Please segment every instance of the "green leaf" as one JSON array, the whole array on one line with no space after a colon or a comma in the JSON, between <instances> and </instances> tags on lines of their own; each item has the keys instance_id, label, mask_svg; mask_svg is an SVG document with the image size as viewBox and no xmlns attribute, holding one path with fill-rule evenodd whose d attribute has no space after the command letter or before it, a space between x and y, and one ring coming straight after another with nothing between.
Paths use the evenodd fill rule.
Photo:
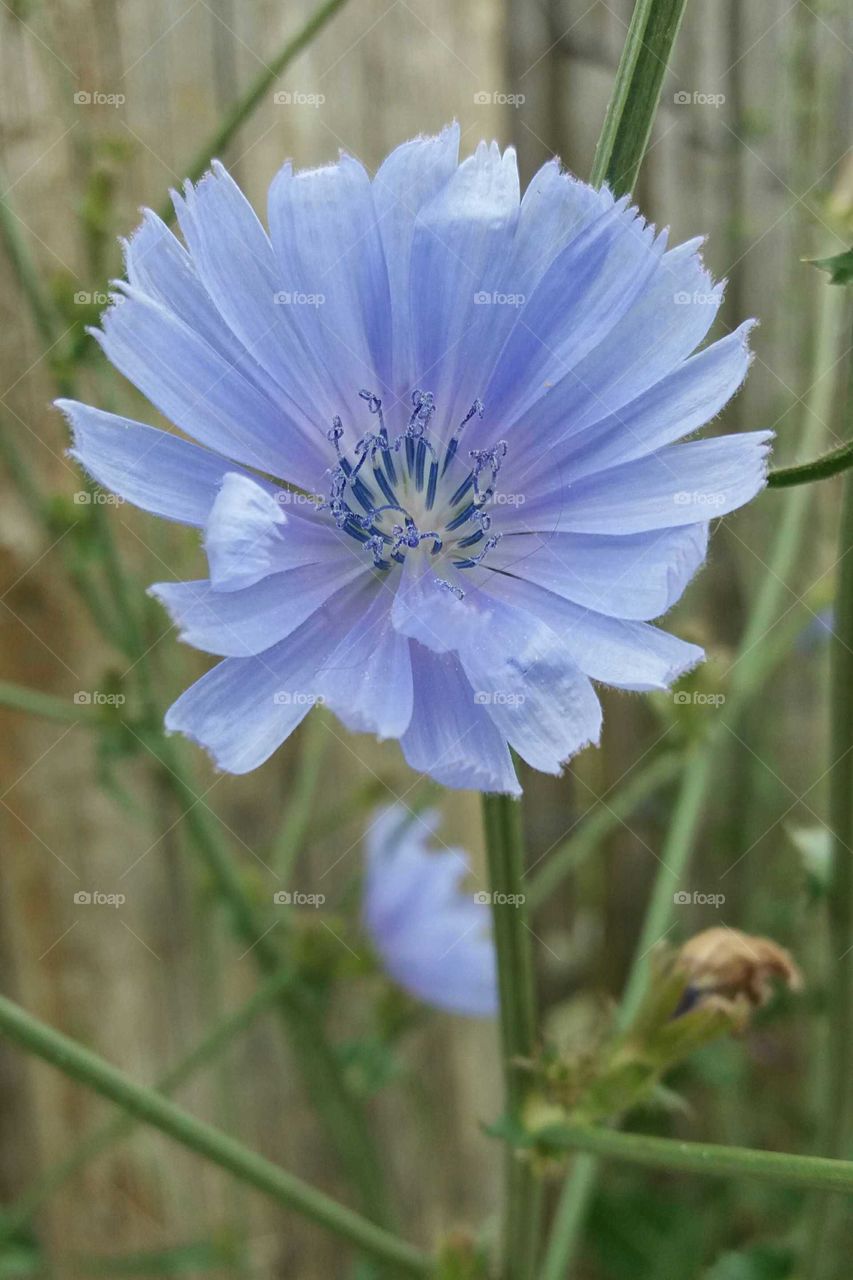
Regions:
<instances>
[{"instance_id":1,"label":"green leaf","mask_svg":"<svg viewBox=\"0 0 853 1280\"><path fill-rule=\"evenodd\" d=\"M817 259L806 259L810 264L829 273L831 284L847 285L853 283L853 246L851 248L839 254L830 257Z\"/></svg>"}]
</instances>

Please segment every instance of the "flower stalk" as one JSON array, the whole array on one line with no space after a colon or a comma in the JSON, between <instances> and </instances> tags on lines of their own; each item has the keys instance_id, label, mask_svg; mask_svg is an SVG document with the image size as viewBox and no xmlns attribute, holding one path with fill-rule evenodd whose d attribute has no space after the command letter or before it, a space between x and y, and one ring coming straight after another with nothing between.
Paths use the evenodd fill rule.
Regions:
<instances>
[{"instance_id":1,"label":"flower stalk","mask_svg":"<svg viewBox=\"0 0 853 1280\"><path fill-rule=\"evenodd\" d=\"M329 1230L381 1262L388 1263L409 1275L426 1276L433 1268L427 1255L307 1184L225 1134L188 1113L155 1090L138 1085L117 1068L73 1040L45 1024L5 997L0 996L0 1031L28 1051L59 1068L66 1075L119 1105L125 1112L158 1129L260 1191Z\"/></svg>"},{"instance_id":2,"label":"flower stalk","mask_svg":"<svg viewBox=\"0 0 853 1280\"><path fill-rule=\"evenodd\" d=\"M495 943L497 955L506 1116L512 1123L520 1118L530 1080L525 1065L535 1048L536 1028L535 989L531 932L527 924L524 888L524 860L521 805L506 795L483 795L483 812ZM538 1242L540 1189L528 1162L521 1160L513 1149L508 1146L503 1247L503 1280L524 1280L533 1273Z\"/></svg>"}]
</instances>

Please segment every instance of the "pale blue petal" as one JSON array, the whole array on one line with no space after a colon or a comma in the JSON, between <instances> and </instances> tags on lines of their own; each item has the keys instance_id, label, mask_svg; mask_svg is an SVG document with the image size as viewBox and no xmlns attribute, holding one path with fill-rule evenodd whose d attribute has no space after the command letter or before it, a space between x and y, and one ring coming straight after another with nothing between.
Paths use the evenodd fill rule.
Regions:
<instances>
[{"instance_id":1,"label":"pale blue petal","mask_svg":"<svg viewBox=\"0 0 853 1280\"><path fill-rule=\"evenodd\" d=\"M325 702L351 731L372 733L381 738L399 738L410 724L413 706L413 684L409 641L395 630L390 623L391 592L378 585L369 604L318 675L318 689Z\"/></svg>"},{"instance_id":2,"label":"pale blue petal","mask_svg":"<svg viewBox=\"0 0 853 1280\"><path fill-rule=\"evenodd\" d=\"M519 211L519 186L515 152L509 147L502 155L497 145L480 144L474 155L465 160L436 196L422 209L416 221L412 251L409 306L415 341L415 376L417 383L434 393L445 426L453 427L477 397L482 396L485 371L472 365L470 357L476 346L470 339L472 328L477 331L491 309L477 303L477 294L497 288L503 260L510 247Z\"/></svg>"},{"instance_id":3,"label":"pale blue petal","mask_svg":"<svg viewBox=\"0 0 853 1280\"><path fill-rule=\"evenodd\" d=\"M414 643L411 650L414 685L414 705L411 723L400 741L405 757L412 768L451 788L521 794L506 742L485 709L474 702L473 690L454 654L437 655Z\"/></svg>"},{"instance_id":4,"label":"pale blue petal","mask_svg":"<svg viewBox=\"0 0 853 1280\"><path fill-rule=\"evenodd\" d=\"M391 307L387 272L369 175L360 163L344 153L338 164L296 173L287 165L275 177L269 192L269 224L283 290L315 301L290 308L305 313L299 324L323 352L328 378L338 391L337 411L345 416L359 408L357 396L362 387L381 395L391 390Z\"/></svg>"},{"instance_id":5,"label":"pale blue petal","mask_svg":"<svg viewBox=\"0 0 853 1280\"><path fill-rule=\"evenodd\" d=\"M311 565L266 577L250 586L237 590L217 591L208 580L154 584L149 590L168 610L182 640L205 652L228 657L242 657L260 654L292 633L336 592L357 578L367 575L367 562L343 556L338 562L324 566L321 572Z\"/></svg>"},{"instance_id":6,"label":"pale blue petal","mask_svg":"<svg viewBox=\"0 0 853 1280\"><path fill-rule=\"evenodd\" d=\"M645 623L607 617L579 606L529 582L494 572L488 580L488 591L497 598L535 613L559 634L574 662L591 679L620 688L641 691L665 689L704 658L702 649Z\"/></svg>"},{"instance_id":7,"label":"pale blue petal","mask_svg":"<svg viewBox=\"0 0 853 1280\"><path fill-rule=\"evenodd\" d=\"M488 566L537 584L576 603L606 615L646 621L662 616L675 604L706 557L709 525L701 524L618 537L606 537L595 534L508 534L488 557Z\"/></svg>"},{"instance_id":8,"label":"pale blue petal","mask_svg":"<svg viewBox=\"0 0 853 1280\"><path fill-rule=\"evenodd\" d=\"M413 337L409 311L410 279L415 221L420 211L449 181L458 164L459 126L454 124L435 137L418 138L398 146L382 163L373 180L373 200L387 268L393 329L392 342L392 390L395 397L405 398L418 378L412 345Z\"/></svg>"},{"instance_id":9,"label":"pale blue petal","mask_svg":"<svg viewBox=\"0 0 853 1280\"><path fill-rule=\"evenodd\" d=\"M728 514L754 497L766 483L766 456L772 433L764 431L720 437L671 446L649 456L588 477L573 485L559 484L551 492L528 502L502 518L502 527L506 532L535 529L553 532L628 534L701 522Z\"/></svg>"},{"instance_id":10,"label":"pale blue petal","mask_svg":"<svg viewBox=\"0 0 853 1280\"><path fill-rule=\"evenodd\" d=\"M55 402L66 416L73 430L74 446L69 452L97 482L138 507L167 519L195 526L204 526L224 476L235 467L228 459L176 436L140 423L69 400Z\"/></svg>"},{"instance_id":11,"label":"pale blue petal","mask_svg":"<svg viewBox=\"0 0 853 1280\"><path fill-rule=\"evenodd\" d=\"M262 765L296 727L316 702L317 672L361 610L362 583L339 594L309 618L297 631L263 654L249 658L227 658L187 689L166 713L166 729L186 735L208 751L219 768L236 775L248 772Z\"/></svg>"},{"instance_id":12,"label":"pale blue petal","mask_svg":"<svg viewBox=\"0 0 853 1280\"><path fill-rule=\"evenodd\" d=\"M322 476L324 455L261 392L196 333L163 306L130 289L103 315L103 330L94 334L110 360L168 419L200 443L246 465L295 482L311 490Z\"/></svg>"},{"instance_id":13,"label":"pale blue petal","mask_svg":"<svg viewBox=\"0 0 853 1280\"><path fill-rule=\"evenodd\" d=\"M245 475L231 472L225 476L206 523L204 541L209 564L211 585L217 591L232 591L253 585L266 576L302 566L344 560L348 555L343 535L337 535L330 521L310 517L307 503L297 504L298 494L282 489L272 492Z\"/></svg>"}]
</instances>

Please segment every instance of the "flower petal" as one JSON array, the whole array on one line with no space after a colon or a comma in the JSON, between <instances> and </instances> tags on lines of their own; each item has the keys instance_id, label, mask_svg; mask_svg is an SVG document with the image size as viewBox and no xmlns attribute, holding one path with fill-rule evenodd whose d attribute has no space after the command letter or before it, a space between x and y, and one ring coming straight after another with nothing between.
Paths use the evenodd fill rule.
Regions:
<instances>
[{"instance_id":1,"label":"flower petal","mask_svg":"<svg viewBox=\"0 0 853 1280\"><path fill-rule=\"evenodd\" d=\"M282 489L273 492L241 473L229 472L224 478L206 523L205 544L209 564L211 585L216 592L232 591L252 585L268 575L324 561L344 558L343 536L336 536L331 521L310 518L307 502L302 505L307 515L287 514L286 508L301 510L295 502L301 495Z\"/></svg>"},{"instance_id":2,"label":"flower petal","mask_svg":"<svg viewBox=\"0 0 853 1280\"><path fill-rule=\"evenodd\" d=\"M210 753L218 767L233 774L244 774L262 765L298 725L316 701L317 672L359 614L364 585L359 583L337 594L287 638L264 653L248 658L226 658L187 689L166 713L166 730L187 735Z\"/></svg>"},{"instance_id":3,"label":"flower petal","mask_svg":"<svg viewBox=\"0 0 853 1280\"><path fill-rule=\"evenodd\" d=\"M360 388L381 394L391 389L391 308L388 278L369 176L360 163L344 153L338 164L296 173L287 165L279 171L268 192L270 233L282 286L292 297L312 298L315 303L299 305L300 328L322 354L328 382L337 389L337 411L345 415L356 408Z\"/></svg>"},{"instance_id":4,"label":"flower petal","mask_svg":"<svg viewBox=\"0 0 853 1280\"><path fill-rule=\"evenodd\" d=\"M451 788L506 792L518 795L520 790L506 742L485 709L475 704L472 689L455 654L436 655L418 644L412 644L411 653L414 682L414 705L411 723L400 741L406 759L412 768Z\"/></svg>"},{"instance_id":5,"label":"flower petal","mask_svg":"<svg viewBox=\"0 0 853 1280\"><path fill-rule=\"evenodd\" d=\"M413 683L409 641L390 625L391 595L385 588L377 587L369 604L319 673L317 687L325 702L351 731L375 733L379 738L399 738L411 722L413 703Z\"/></svg>"},{"instance_id":6,"label":"flower petal","mask_svg":"<svg viewBox=\"0 0 853 1280\"><path fill-rule=\"evenodd\" d=\"M136 291L128 290L102 317L103 331L93 333L111 362L172 422L200 443L249 466L291 480L312 490L328 462L320 429L317 442L308 442L292 422L197 333L162 306Z\"/></svg>"},{"instance_id":7,"label":"flower petal","mask_svg":"<svg viewBox=\"0 0 853 1280\"><path fill-rule=\"evenodd\" d=\"M292 633L344 586L367 573L368 564L347 557L324 566L320 573L313 564L265 577L252 585L237 590L219 591L207 580L153 584L149 590L167 609L179 631L179 639L205 652L228 657L243 657L260 654Z\"/></svg>"},{"instance_id":8,"label":"flower petal","mask_svg":"<svg viewBox=\"0 0 853 1280\"><path fill-rule=\"evenodd\" d=\"M753 498L766 483L766 453L773 433L765 431L719 437L670 446L654 454L587 477L574 484L561 485L501 518L503 530L537 529L552 532L579 532L623 535L702 522L729 513Z\"/></svg>"},{"instance_id":9,"label":"flower petal","mask_svg":"<svg viewBox=\"0 0 853 1280\"><path fill-rule=\"evenodd\" d=\"M706 556L708 537L707 523L619 537L605 537L595 534L511 534L503 538L488 556L488 566L533 582L567 599L606 615L646 621L664 615L677 601Z\"/></svg>"},{"instance_id":10,"label":"flower petal","mask_svg":"<svg viewBox=\"0 0 853 1280\"><path fill-rule=\"evenodd\" d=\"M497 145L481 143L473 156L466 159L417 218L413 238L409 304L414 338L415 367L412 377L427 390L434 393L441 419L450 430L482 392L485 372L469 359L476 346L471 339L471 328L478 332L491 309L477 306L477 293L496 289L502 264L511 244L519 209L519 184L515 153L510 147L502 155Z\"/></svg>"},{"instance_id":11,"label":"flower petal","mask_svg":"<svg viewBox=\"0 0 853 1280\"><path fill-rule=\"evenodd\" d=\"M497 598L535 613L559 634L574 662L591 679L624 689L639 691L666 689L675 680L704 658L703 650L649 624L607 617L574 604L537 585L495 572L488 580L488 591Z\"/></svg>"},{"instance_id":12,"label":"flower petal","mask_svg":"<svg viewBox=\"0 0 853 1280\"><path fill-rule=\"evenodd\" d=\"M225 474L234 470L234 464L219 455L176 436L140 423L69 400L57 400L56 404L66 416L72 429L75 444L69 452L98 483L141 508L167 519L201 527L205 523ZM272 492L274 486L258 478L257 483Z\"/></svg>"},{"instance_id":13,"label":"flower petal","mask_svg":"<svg viewBox=\"0 0 853 1280\"><path fill-rule=\"evenodd\" d=\"M417 378L409 304L411 286L412 248L416 218L422 209L447 183L458 165L459 126L454 123L435 137L421 137L398 146L383 162L373 180L373 200L387 268L393 331L393 357L392 392L395 397L405 399Z\"/></svg>"}]
</instances>

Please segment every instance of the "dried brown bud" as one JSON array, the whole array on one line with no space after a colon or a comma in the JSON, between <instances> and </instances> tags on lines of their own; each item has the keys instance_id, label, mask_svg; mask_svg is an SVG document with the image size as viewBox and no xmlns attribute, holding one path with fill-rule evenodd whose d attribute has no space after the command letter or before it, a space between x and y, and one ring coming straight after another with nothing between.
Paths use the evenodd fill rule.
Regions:
<instances>
[{"instance_id":1,"label":"dried brown bud","mask_svg":"<svg viewBox=\"0 0 853 1280\"><path fill-rule=\"evenodd\" d=\"M804 984L802 974L789 952L768 938L754 936L727 927L715 927L698 934L683 945L678 956L678 967L687 976L694 1003L711 999L731 1009L764 1006L772 995L772 979L779 978L793 991L801 990Z\"/></svg>"}]
</instances>

